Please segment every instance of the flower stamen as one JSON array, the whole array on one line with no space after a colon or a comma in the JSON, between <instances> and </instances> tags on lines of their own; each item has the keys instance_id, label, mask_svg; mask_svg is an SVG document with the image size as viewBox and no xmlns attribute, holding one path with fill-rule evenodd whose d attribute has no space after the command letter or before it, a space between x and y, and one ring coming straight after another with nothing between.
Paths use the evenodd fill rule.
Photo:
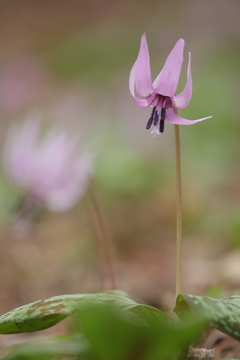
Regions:
<instances>
[{"instance_id":1,"label":"flower stamen","mask_svg":"<svg viewBox=\"0 0 240 360\"><path fill-rule=\"evenodd\" d=\"M150 129L151 126L153 122L153 117L151 116L148 121L146 127L147 130Z\"/></svg>"},{"instance_id":2,"label":"flower stamen","mask_svg":"<svg viewBox=\"0 0 240 360\"><path fill-rule=\"evenodd\" d=\"M159 118L159 113L160 112L156 111L154 117L154 125L156 126L158 124Z\"/></svg>"},{"instance_id":3,"label":"flower stamen","mask_svg":"<svg viewBox=\"0 0 240 360\"><path fill-rule=\"evenodd\" d=\"M164 132L165 119L166 115L166 110L167 109L163 108L161 110L161 118L159 126L159 130L161 134L162 133Z\"/></svg>"},{"instance_id":4,"label":"flower stamen","mask_svg":"<svg viewBox=\"0 0 240 360\"><path fill-rule=\"evenodd\" d=\"M155 115L156 111L156 106L154 106L150 117L147 123L146 128L147 129L149 129L151 126L153 122L153 119L155 124L155 119L156 113Z\"/></svg>"}]
</instances>

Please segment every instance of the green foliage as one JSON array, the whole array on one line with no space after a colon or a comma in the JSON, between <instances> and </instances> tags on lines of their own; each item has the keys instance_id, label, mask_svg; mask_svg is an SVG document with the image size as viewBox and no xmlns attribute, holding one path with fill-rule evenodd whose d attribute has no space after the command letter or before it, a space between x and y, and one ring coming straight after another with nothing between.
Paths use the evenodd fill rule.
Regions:
<instances>
[{"instance_id":1,"label":"green foliage","mask_svg":"<svg viewBox=\"0 0 240 360\"><path fill-rule=\"evenodd\" d=\"M1 359L8 360L48 360L52 359L57 360L69 358L71 359L73 358L75 359L81 356L86 350L87 345L86 340L79 336L77 337L70 336L65 338L48 338L35 340L34 342L28 342L11 348L9 353Z\"/></svg>"},{"instance_id":2,"label":"green foliage","mask_svg":"<svg viewBox=\"0 0 240 360\"><path fill-rule=\"evenodd\" d=\"M118 290L114 291L93 294L67 295L58 296L43 300L40 300L20 307L5 314L0 317L0 334L12 334L30 332L46 329L56 324L64 319L68 316L81 316L81 310L90 305L106 304L110 303L121 308L122 311L126 311L139 318L147 322L165 321L165 315L157 309L147 305L142 305L138 304L128 296L125 292Z\"/></svg>"},{"instance_id":3,"label":"green foliage","mask_svg":"<svg viewBox=\"0 0 240 360\"><path fill-rule=\"evenodd\" d=\"M217 285L213 285L215 286L211 286L204 294L204 296L209 297L219 297L224 296L223 290L221 286Z\"/></svg>"},{"instance_id":4,"label":"green foliage","mask_svg":"<svg viewBox=\"0 0 240 360\"><path fill-rule=\"evenodd\" d=\"M201 329L197 323L191 321L183 324L179 322L168 323L159 319L153 323L149 324L141 319L126 312L122 312L118 307L108 303L99 302L86 307L80 307L79 312L79 317L72 318L73 323L71 336L64 338L60 338L42 340L17 346L2 359L7 360L20 360L24 359L39 360L77 359L92 360L154 360L159 359L163 360L174 359L181 348L187 346L189 342L195 341L200 333Z\"/></svg>"},{"instance_id":5,"label":"green foliage","mask_svg":"<svg viewBox=\"0 0 240 360\"><path fill-rule=\"evenodd\" d=\"M197 315L200 319L208 324L213 327L234 338L240 342L240 295L234 295L229 297L225 297L220 299L216 299L208 297L201 297L192 295L180 294L177 299L176 306L174 310L180 318L185 319L186 314L193 313Z\"/></svg>"},{"instance_id":6,"label":"green foliage","mask_svg":"<svg viewBox=\"0 0 240 360\"><path fill-rule=\"evenodd\" d=\"M87 359L98 360L112 359L117 360L136 359L143 360L169 359L177 355L180 348L187 345L191 341L195 340L199 334L200 328L195 322L186 324L161 322L160 321L150 325L128 317L124 314L120 313L117 309L103 305L85 310L81 317L80 327L90 344Z\"/></svg>"}]
</instances>

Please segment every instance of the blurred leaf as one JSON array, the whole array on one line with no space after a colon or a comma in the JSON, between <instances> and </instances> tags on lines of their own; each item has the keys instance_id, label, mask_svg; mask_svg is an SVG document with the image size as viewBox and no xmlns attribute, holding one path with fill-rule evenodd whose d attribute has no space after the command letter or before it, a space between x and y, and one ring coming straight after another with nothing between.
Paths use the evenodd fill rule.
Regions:
<instances>
[{"instance_id":1,"label":"blurred leaf","mask_svg":"<svg viewBox=\"0 0 240 360\"><path fill-rule=\"evenodd\" d=\"M95 304L110 303L120 307L122 311L127 311L148 322L159 321L165 321L165 315L160 311L150 306L137 304L134 300L132 300L125 292L118 290L92 294L67 295L57 296L44 300L40 300L20 307L5 314L0 317L0 334L9 334L29 332L42 330L50 327L56 324L68 316L81 316L80 310L84 309L91 304Z\"/></svg>"},{"instance_id":2,"label":"blurred leaf","mask_svg":"<svg viewBox=\"0 0 240 360\"><path fill-rule=\"evenodd\" d=\"M219 297L224 296L224 293L222 287L218 285L214 285L216 286L212 286L208 289L207 290L204 294L204 296L209 297Z\"/></svg>"},{"instance_id":3,"label":"blurred leaf","mask_svg":"<svg viewBox=\"0 0 240 360\"><path fill-rule=\"evenodd\" d=\"M177 299L176 306L174 310L180 318L185 318L186 313L194 313L200 317L203 321L207 323L211 326L234 338L240 342L240 295L236 295L229 297L225 297L220 299L216 299L208 297L201 297L192 295L180 294Z\"/></svg>"},{"instance_id":4,"label":"blurred leaf","mask_svg":"<svg viewBox=\"0 0 240 360\"><path fill-rule=\"evenodd\" d=\"M153 323L164 322L166 321L166 318L164 314L159 310L151 306L142 304L136 304L134 305L130 305L128 308L128 312L129 312L146 321L149 323Z\"/></svg>"},{"instance_id":5,"label":"blurred leaf","mask_svg":"<svg viewBox=\"0 0 240 360\"><path fill-rule=\"evenodd\" d=\"M17 345L9 349L9 353L1 359L6 360L48 360L53 358L55 360L62 359L68 357L76 359L76 356L79 356L86 352L87 345L85 340L79 336L77 338L71 337L66 340L41 339L39 340Z\"/></svg>"},{"instance_id":6,"label":"blurred leaf","mask_svg":"<svg viewBox=\"0 0 240 360\"><path fill-rule=\"evenodd\" d=\"M130 318L119 312L119 309L110 308L104 305L87 309L81 316L81 320L80 327L89 342L88 359L95 360L100 360L111 359L118 360L135 359L142 360L171 359L176 356L180 348L195 340L199 336L200 330L199 325L194 322L184 324L175 322L171 324L160 322L149 325L142 322L135 322Z\"/></svg>"},{"instance_id":7,"label":"blurred leaf","mask_svg":"<svg viewBox=\"0 0 240 360\"><path fill-rule=\"evenodd\" d=\"M109 303L99 302L83 308L79 309L79 317L73 317L74 332L67 336L57 336L46 339L42 339L34 340L29 343L24 343L7 349L8 354L2 359L7 360L50 360L67 359L102 360L124 360L128 359L147 360L155 360L157 359L166 360L175 358L180 348L185 347L188 343L196 340L200 333L199 323L191 322L182 323L174 321L174 323L160 322L160 321L148 324L136 317L129 317L126 312L122 312L118 306L113 306Z\"/></svg>"}]
</instances>

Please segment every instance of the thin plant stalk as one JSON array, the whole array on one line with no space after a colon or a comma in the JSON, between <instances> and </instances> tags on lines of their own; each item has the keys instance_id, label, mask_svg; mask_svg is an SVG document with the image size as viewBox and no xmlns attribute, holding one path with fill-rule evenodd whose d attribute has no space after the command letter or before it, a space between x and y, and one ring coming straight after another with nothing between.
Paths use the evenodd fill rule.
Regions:
<instances>
[{"instance_id":1,"label":"thin plant stalk","mask_svg":"<svg viewBox=\"0 0 240 360\"><path fill-rule=\"evenodd\" d=\"M103 251L101 244L102 242L101 238L102 238L100 225L99 222L97 213L94 205L94 201L92 199L90 192L88 194L88 202L91 220L91 222L93 225L93 236L95 244L96 255L98 264L98 268L100 284L99 283L100 289L100 290L104 290L105 288L105 263Z\"/></svg>"},{"instance_id":2,"label":"thin plant stalk","mask_svg":"<svg viewBox=\"0 0 240 360\"><path fill-rule=\"evenodd\" d=\"M109 275L111 289L116 289L116 283L111 251L109 247L110 245L110 236L103 216L98 205L94 192L91 189L89 192L90 203L92 211L92 215L96 233L99 258L101 270L102 281L103 283L104 274L103 274L105 267Z\"/></svg>"},{"instance_id":3,"label":"thin plant stalk","mask_svg":"<svg viewBox=\"0 0 240 360\"><path fill-rule=\"evenodd\" d=\"M175 125L175 140L176 162L176 184L177 202L176 200L177 208L176 231L176 297L181 293L182 283L182 197L181 174L181 170L180 147L180 136L179 125Z\"/></svg>"}]
</instances>

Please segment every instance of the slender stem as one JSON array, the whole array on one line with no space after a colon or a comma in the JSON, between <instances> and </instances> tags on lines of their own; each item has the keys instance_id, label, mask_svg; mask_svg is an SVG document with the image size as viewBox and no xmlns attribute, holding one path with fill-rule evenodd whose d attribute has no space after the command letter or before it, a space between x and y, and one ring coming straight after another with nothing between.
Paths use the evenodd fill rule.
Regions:
<instances>
[{"instance_id":1,"label":"slender stem","mask_svg":"<svg viewBox=\"0 0 240 360\"><path fill-rule=\"evenodd\" d=\"M95 196L94 195L93 191L90 190L89 193L90 200L96 229L96 234L98 238L97 240L99 248L99 253L103 253L101 257L105 263L110 279L111 289L116 289L116 283L111 254L111 250L109 248L109 242L110 235L109 237L109 232L104 221L104 218L101 212L99 207Z\"/></svg>"},{"instance_id":2,"label":"slender stem","mask_svg":"<svg viewBox=\"0 0 240 360\"><path fill-rule=\"evenodd\" d=\"M180 138L179 125L175 125L175 138L176 160L176 179L177 201L177 210L176 233L177 248L176 271L176 297L181 293L182 279L182 199L181 176L181 172L180 149Z\"/></svg>"},{"instance_id":3,"label":"slender stem","mask_svg":"<svg viewBox=\"0 0 240 360\"><path fill-rule=\"evenodd\" d=\"M91 220L93 225L92 230L93 228L93 236L95 243L96 252L98 264L98 268L100 280L100 289L103 290L105 289L105 281L104 283L105 277L105 263L102 245L101 246L102 240L102 230L101 230L99 221L91 194L89 191L88 196L88 201L90 209Z\"/></svg>"}]
</instances>

